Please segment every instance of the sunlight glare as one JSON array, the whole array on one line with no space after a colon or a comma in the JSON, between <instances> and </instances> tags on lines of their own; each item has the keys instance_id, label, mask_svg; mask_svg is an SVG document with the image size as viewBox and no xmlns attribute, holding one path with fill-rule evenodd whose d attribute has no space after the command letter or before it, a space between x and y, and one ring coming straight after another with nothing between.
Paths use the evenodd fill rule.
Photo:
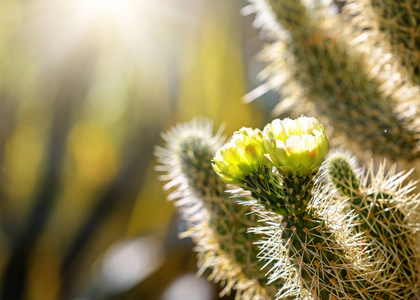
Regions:
<instances>
[{"instance_id":1,"label":"sunlight glare","mask_svg":"<svg viewBox=\"0 0 420 300\"><path fill-rule=\"evenodd\" d=\"M104 53L108 51L120 51L125 53L118 56L122 58L132 56L146 50L145 46L152 44L152 40L155 35L154 31L157 25L160 4L153 1L143 0L74 0L70 1L66 0L61 0L62 5L58 7L61 13L56 13L52 9L50 14L51 18L49 22L55 26L44 26L49 29L50 34L44 32L45 36L51 55L47 55L47 59L54 59L58 61L68 53L84 38L89 35L96 40L100 48L100 52ZM54 39L55 43L51 43Z\"/></svg>"},{"instance_id":2,"label":"sunlight glare","mask_svg":"<svg viewBox=\"0 0 420 300\"><path fill-rule=\"evenodd\" d=\"M41 54L46 63L53 65L59 64L75 53L76 49L85 47L86 51L97 51L93 59L106 60L108 65L119 70L133 70L134 65L151 66L162 61L168 55L173 55L173 48L166 47L174 38L177 29L171 24L179 24L179 12L183 10L174 5L177 0L70 0L39 0L44 4L36 10L45 12L39 25L39 30L44 48ZM55 7L48 4L57 1ZM156 55L158 51L161 55Z\"/></svg>"},{"instance_id":3,"label":"sunlight glare","mask_svg":"<svg viewBox=\"0 0 420 300\"><path fill-rule=\"evenodd\" d=\"M85 17L89 19L93 19L99 17L107 17L116 19L121 20L127 17L132 8L134 0L80 0L79 3L81 10Z\"/></svg>"}]
</instances>

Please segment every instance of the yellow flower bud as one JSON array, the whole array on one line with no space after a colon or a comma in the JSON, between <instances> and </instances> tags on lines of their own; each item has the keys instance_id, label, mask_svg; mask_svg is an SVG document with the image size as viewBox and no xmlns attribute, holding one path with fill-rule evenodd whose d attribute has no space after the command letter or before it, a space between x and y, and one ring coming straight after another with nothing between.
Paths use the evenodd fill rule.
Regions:
<instances>
[{"instance_id":1,"label":"yellow flower bud","mask_svg":"<svg viewBox=\"0 0 420 300\"><path fill-rule=\"evenodd\" d=\"M243 128L236 132L235 132L231 140L220 149L218 151L213 159L213 168L225 183L234 184L240 184L246 176L258 170L259 166L266 164L268 162L264 156L263 134L259 129Z\"/></svg>"},{"instance_id":2,"label":"yellow flower bud","mask_svg":"<svg viewBox=\"0 0 420 300\"><path fill-rule=\"evenodd\" d=\"M295 120L287 118L283 120L276 119L264 128L264 141L266 157L279 171L299 176L303 176L312 172L318 169L328 151L328 141L323 127L315 118L301 117Z\"/></svg>"}]
</instances>

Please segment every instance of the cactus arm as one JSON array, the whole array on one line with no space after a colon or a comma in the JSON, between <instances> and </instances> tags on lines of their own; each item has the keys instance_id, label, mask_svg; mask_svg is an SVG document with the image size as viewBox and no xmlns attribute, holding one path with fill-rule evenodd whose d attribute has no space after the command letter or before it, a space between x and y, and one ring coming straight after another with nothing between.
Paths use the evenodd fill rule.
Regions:
<instances>
[{"instance_id":1,"label":"cactus arm","mask_svg":"<svg viewBox=\"0 0 420 300\"><path fill-rule=\"evenodd\" d=\"M225 287L222 293L228 293L232 290L236 291L237 299L267 300L275 298L277 291L282 285L281 281L268 285L268 280L266 276L265 263L257 259L258 248L255 244L259 239L258 235L248 232L248 228L258 226L257 217L252 211L252 207L239 205L225 193L227 187L212 170L210 162L216 151L221 145L222 139L220 134L213 135L210 121L196 119L190 122L179 125L163 136L167 143L166 148L158 148L156 152L161 165L158 169L165 172L163 179L168 181L166 188L175 188L170 197L178 199L178 203L189 228L182 236L192 238L195 243L198 254L199 274L211 269L210 279L216 282L221 282ZM291 300L295 298L284 298Z\"/></svg>"},{"instance_id":2,"label":"cactus arm","mask_svg":"<svg viewBox=\"0 0 420 300\"><path fill-rule=\"evenodd\" d=\"M262 228L270 238L262 242L262 257L270 261L278 261L271 280L286 280L285 288L294 290L299 283L304 290L310 291L315 299L374 299L377 293L383 286L379 284L380 278L375 283L369 276L372 272L363 249L358 249L355 237L350 235L351 228L349 216L339 214L337 209L330 203L330 192L324 190L327 186L315 186L319 167L328 150L328 144L323 127L313 118L302 117L295 120L286 119L282 121L276 120L266 126L262 139L259 130L242 129L234 134L230 142L219 149L214 159L214 169L225 181L234 181L243 189L249 191L259 204L267 210L266 216L268 224L278 224L278 227L271 225L268 230ZM298 281L291 280L285 276L290 268L294 268L298 275ZM271 165L255 157L256 153L267 158ZM260 165L256 166L254 161L259 161Z\"/></svg>"},{"instance_id":3,"label":"cactus arm","mask_svg":"<svg viewBox=\"0 0 420 300\"><path fill-rule=\"evenodd\" d=\"M374 299L374 296L380 288L373 286L373 282L363 275L360 269L355 268L354 261L346 254L352 252L358 252L350 247L358 248L356 239L348 236L346 241L342 240L343 232L338 232L344 227L351 228L350 223L337 226L318 207L327 207L328 197L321 195L319 188L314 189L314 176L310 175L303 177L292 176L283 178L283 185L270 189L272 193L279 191L275 196L264 191L271 181L262 179L262 174L253 174L252 185L247 182L242 187L249 190L253 195L265 208L282 215L279 227L269 234L274 237L265 243L265 257L272 258L279 254L274 253L273 248L285 248L289 256L288 260L298 271L300 282L303 288L309 291L315 299ZM287 281L286 286L293 289L295 283ZM287 210L278 210L278 204ZM353 257L364 256L359 253ZM271 280L279 278L274 275ZM321 197L315 201L314 197ZM331 228L340 228L336 231ZM282 273L282 269L276 273ZM363 271L370 272L365 268ZM319 202L324 202L321 206Z\"/></svg>"},{"instance_id":4,"label":"cactus arm","mask_svg":"<svg viewBox=\"0 0 420 300\"><path fill-rule=\"evenodd\" d=\"M383 82L371 74L366 60L362 53L355 51L346 41L333 31L319 23L318 19L313 18L300 0L269 0L273 12L278 22L288 35L283 42L285 49L283 53L272 51L269 56L275 65L279 59L283 65L283 71L276 68L271 78L275 81L277 77L291 78L302 90L304 98L313 102L318 115L326 117L337 132L346 136L349 143L356 148L362 147L378 155L387 156L396 161L403 160L412 161L420 158L420 147L419 128L412 116L407 116L398 112L397 103L392 94L383 91ZM302 105L294 105L299 108L301 114ZM301 97L295 101L302 101Z\"/></svg>"},{"instance_id":5,"label":"cactus arm","mask_svg":"<svg viewBox=\"0 0 420 300\"><path fill-rule=\"evenodd\" d=\"M387 286L387 290L392 290L404 300L413 297L417 299L420 295L419 275L416 270L417 258L415 252L415 233L420 229L418 224L410 222L399 206L403 203L406 209L415 208L418 201L418 196L407 196L407 190L402 189L402 182L407 178L407 174L402 173L392 176L392 170L388 176L391 180L384 180L383 170L377 174L370 173L372 177L361 181L355 170L355 159L337 152L328 159L328 169L329 179L343 196L350 197L350 207L357 212L357 222L356 229L360 232L364 232L368 241L379 247L387 263L383 268L383 276L395 278ZM369 187L365 186L364 182L370 181Z\"/></svg>"}]
</instances>

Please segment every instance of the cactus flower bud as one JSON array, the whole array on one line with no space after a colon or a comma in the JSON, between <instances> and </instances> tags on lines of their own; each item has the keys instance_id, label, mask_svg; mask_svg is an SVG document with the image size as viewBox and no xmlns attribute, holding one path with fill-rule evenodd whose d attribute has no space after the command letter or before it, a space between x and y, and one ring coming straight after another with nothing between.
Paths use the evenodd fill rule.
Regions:
<instances>
[{"instance_id":1,"label":"cactus flower bud","mask_svg":"<svg viewBox=\"0 0 420 300\"><path fill-rule=\"evenodd\" d=\"M267 160L264 156L263 134L259 129L243 128L234 133L234 134L230 141L221 148L218 151L213 159L213 168L225 183L232 184L240 184L246 176L258 170L259 166L267 164Z\"/></svg>"},{"instance_id":2,"label":"cactus flower bud","mask_svg":"<svg viewBox=\"0 0 420 300\"><path fill-rule=\"evenodd\" d=\"M328 141L323 127L315 118L301 117L295 120L287 118L283 120L276 119L264 128L264 142L267 159L280 171L284 173L291 174L302 177L318 169L328 151Z\"/></svg>"}]
</instances>

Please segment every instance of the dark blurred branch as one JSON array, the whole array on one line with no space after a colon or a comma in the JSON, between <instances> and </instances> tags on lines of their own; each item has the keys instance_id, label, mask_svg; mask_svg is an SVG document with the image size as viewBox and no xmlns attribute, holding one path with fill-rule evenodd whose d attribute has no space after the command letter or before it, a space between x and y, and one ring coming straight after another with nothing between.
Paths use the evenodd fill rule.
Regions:
<instances>
[{"instance_id":1,"label":"dark blurred branch","mask_svg":"<svg viewBox=\"0 0 420 300\"><path fill-rule=\"evenodd\" d=\"M13 132L15 126L16 120L16 112L18 103L18 99L10 95L9 91L0 91L0 176L3 175L4 159L4 153L6 144ZM0 216L1 227L3 231L11 242L14 242L15 235L14 228L11 221L9 216L6 212L0 211L1 217ZM0 187L0 201L3 202L5 198L4 190Z\"/></svg>"},{"instance_id":2,"label":"dark blurred branch","mask_svg":"<svg viewBox=\"0 0 420 300\"><path fill-rule=\"evenodd\" d=\"M2 286L2 299L7 300L15 300L22 299L25 290L26 276L26 272L28 265L29 256L39 235L40 235L51 212L56 195L59 183L60 168L65 147L65 133L68 126L68 118L58 118L58 113L53 123L47 161L48 168L47 173L40 184L40 188L37 193L34 199L34 205L31 211L23 233L14 247L5 270Z\"/></svg>"}]
</instances>

